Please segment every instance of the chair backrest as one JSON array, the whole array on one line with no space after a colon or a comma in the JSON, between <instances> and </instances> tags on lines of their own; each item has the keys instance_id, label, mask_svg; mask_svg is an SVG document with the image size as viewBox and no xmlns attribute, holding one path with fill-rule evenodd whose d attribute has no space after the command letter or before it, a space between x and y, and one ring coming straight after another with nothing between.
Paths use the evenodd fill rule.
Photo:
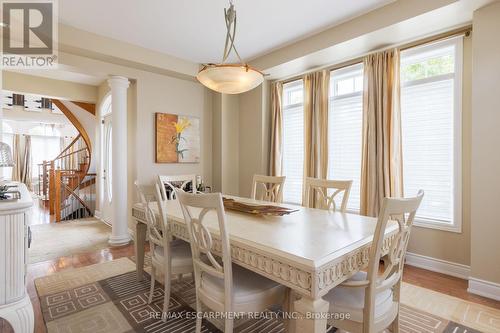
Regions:
<instances>
[{"instance_id":1,"label":"chair backrest","mask_svg":"<svg viewBox=\"0 0 500 333\"><path fill-rule=\"evenodd\" d=\"M273 177L275 176L253 175L253 181L251 195L252 199L260 200L278 203L281 203L283 198L283 188L286 177L285 176Z\"/></svg>"},{"instance_id":2,"label":"chair backrest","mask_svg":"<svg viewBox=\"0 0 500 333\"><path fill-rule=\"evenodd\" d=\"M418 208L425 193L421 189L415 198L385 198L381 208L370 252L367 278L369 282L365 294L364 321L364 325L373 326L376 294L389 289L393 290L394 301L399 303L400 299L400 284L403 272L404 262L412 225ZM380 263L387 224L390 220L397 221L398 225L398 229L391 243L388 254L384 258L384 267L380 274Z\"/></svg>"},{"instance_id":3,"label":"chair backrest","mask_svg":"<svg viewBox=\"0 0 500 333\"><path fill-rule=\"evenodd\" d=\"M166 217L166 212L165 203L161 196L160 186L155 183L153 187L154 195L147 196L146 194L148 186L141 185L135 180L135 185L142 205L145 212L145 216L147 224L148 236L150 243L150 250L153 255L154 251L154 246L159 246L168 249L169 247L170 238L167 232L168 231ZM152 208L153 202L152 198L157 203L158 211L158 218Z\"/></svg>"},{"instance_id":4,"label":"chair backrest","mask_svg":"<svg viewBox=\"0 0 500 333\"><path fill-rule=\"evenodd\" d=\"M170 200L175 199L175 189L179 188L186 192L189 191L189 185L192 193L196 193L196 175L192 174L186 175L158 175L158 183L160 187L162 198L165 200Z\"/></svg>"},{"instance_id":5,"label":"chair backrest","mask_svg":"<svg viewBox=\"0 0 500 333\"><path fill-rule=\"evenodd\" d=\"M197 292L203 292L199 283L202 274L208 274L224 281L224 304L220 304L228 311L232 311L233 295L232 288L233 284L232 273L232 265L228 232L226 228L225 213L221 194L217 193L202 195L197 195L176 190L178 199L188 228L193 259ZM204 224L204 220L209 213L215 213L221 244L221 260L217 259L214 253L214 244L212 236L207 228Z\"/></svg>"},{"instance_id":6,"label":"chair backrest","mask_svg":"<svg viewBox=\"0 0 500 333\"><path fill-rule=\"evenodd\" d=\"M311 208L317 208L336 211L345 212L346 210L352 184L352 180L330 180L313 178L307 177L305 183L306 192L305 201L305 206ZM340 205L340 209L337 208L336 197L342 193L342 200ZM330 188L334 190L332 194L327 193Z\"/></svg>"}]
</instances>

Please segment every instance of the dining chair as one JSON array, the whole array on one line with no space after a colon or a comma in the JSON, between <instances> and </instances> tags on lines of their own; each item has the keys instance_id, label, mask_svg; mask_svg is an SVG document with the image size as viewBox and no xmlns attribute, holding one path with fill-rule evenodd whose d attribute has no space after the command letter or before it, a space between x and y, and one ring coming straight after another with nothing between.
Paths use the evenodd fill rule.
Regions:
<instances>
[{"instance_id":1,"label":"dining chair","mask_svg":"<svg viewBox=\"0 0 500 333\"><path fill-rule=\"evenodd\" d=\"M305 201L306 207L345 212L346 209L353 180L330 180L307 177L305 183L306 192ZM342 194L342 199L339 210L337 209L336 196ZM329 188L334 190L332 194L328 194Z\"/></svg>"},{"instance_id":2,"label":"dining chair","mask_svg":"<svg viewBox=\"0 0 500 333\"><path fill-rule=\"evenodd\" d=\"M187 226L191 242L195 275L196 301L196 311L201 314L203 305L214 311L226 313L246 313L261 312L276 304L282 304L285 294L285 287L275 282L253 272L231 263L230 243L221 193L208 194L201 196L188 193L177 190L177 195ZM226 317L224 325L226 333L233 332L234 322L232 317ZM196 333L201 331L202 316L198 314L196 322ZM207 225L212 229L216 229L218 236L216 241L212 237ZM216 248L222 252L213 253ZM218 247L215 242L221 242Z\"/></svg>"},{"instance_id":3,"label":"dining chair","mask_svg":"<svg viewBox=\"0 0 500 333\"><path fill-rule=\"evenodd\" d=\"M275 176L253 175L253 181L251 195L251 199L266 201L270 202L281 203L283 198L283 188L286 177L284 176Z\"/></svg>"},{"instance_id":4,"label":"dining chair","mask_svg":"<svg viewBox=\"0 0 500 333\"><path fill-rule=\"evenodd\" d=\"M175 189L178 188L182 189L184 191L188 191L190 185L191 187L191 192L196 193L196 175L192 174L187 174L185 175L158 175L158 182L160 186L161 194L163 199L170 200L175 199Z\"/></svg>"},{"instance_id":5,"label":"dining chair","mask_svg":"<svg viewBox=\"0 0 500 333\"><path fill-rule=\"evenodd\" d=\"M158 210L158 218L152 209L153 203L150 199L146 197L146 186L140 185L136 180L135 184L142 204L144 209L148 226L148 236L150 245L151 261L151 279L148 303L152 302L157 273L160 271L164 278L164 294L163 313L167 314L169 306L172 274L180 280L184 274L194 273L190 244L181 240L173 241L168 228L168 222L166 216L166 203L161 196L160 186L156 183L154 185L154 198L156 202Z\"/></svg>"},{"instance_id":6,"label":"dining chair","mask_svg":"<svg viewBox=\"0 0 500 333\"><path fill-rule=\"evenodd\" d=\"M324 296L324 299L330 303L330 313L345 313L351 316L347 319L337 319L332 315L329 324L341 330L355 333L360 332L364 333L381 332L385 329L390 327L392 332L399 332L399 315L401 282L406 252L411 229L417 210L424 195L424 191L419 191L416 197L403 199L391 198L385 198L382 205L370 250L368 268L367 272L359 272L350 279L337 287ZM397 231L390 246L389 251L382 267L379 268L386 227L390 220L396 220L398 225Z\"/></svg>"}]
</instances>

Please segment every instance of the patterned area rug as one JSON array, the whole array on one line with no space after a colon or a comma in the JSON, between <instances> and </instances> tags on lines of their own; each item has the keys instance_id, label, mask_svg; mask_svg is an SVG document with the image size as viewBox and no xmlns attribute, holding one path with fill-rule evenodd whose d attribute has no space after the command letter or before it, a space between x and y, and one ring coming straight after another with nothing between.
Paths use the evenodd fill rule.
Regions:
<instances>
[{"instance_id":1,"label":"patterned area rug","mask_svg":"<svg viewBox=\"0 0 500 333\"><path fill-rule=\"evenodd\" d=\"M187 276L184 280L173 282L168 319L166 323L160 320L163 297L163 287L157 283L152 304L147 303L150 285L148 275L141 283L136 280L135 264L126 257L113 261L61 272L37 279L35 283L48 332L117 332L163 332L174 333L194 332L195 322L193 315L195 293L192 281ZM403 288L403 303L401 310L401 331L410 333L419 332L469 333L480 332L500 333L500 311L411 285L405 284ZM241 320L237 321L235 331L245 333L261 332L278 333L285 332L284 322L275 315L265 319ZM202 332L218 332L221 322L216 320L204 321ZM430 303L434 303L434 308L441 310L429 312L422 308L430 309ZM457 318L463 309L462 318ZM454 308L453 302L458 302Z\"/></svg>"},{"instance_id":2,"label":"patterned area rug","mask_svg":"<svg viewBox=\"0 0 500 333\"><path fill-rule=\"evenodd\" d=\"M112 229L104 223L94 218L89 219L73 220L74 221L36 225L31 226L32 236L32 242L29 251L29 262L30 264L66 256L77 254L92 252L108 247L108 239Z\"/></svg>"}]
</instances>

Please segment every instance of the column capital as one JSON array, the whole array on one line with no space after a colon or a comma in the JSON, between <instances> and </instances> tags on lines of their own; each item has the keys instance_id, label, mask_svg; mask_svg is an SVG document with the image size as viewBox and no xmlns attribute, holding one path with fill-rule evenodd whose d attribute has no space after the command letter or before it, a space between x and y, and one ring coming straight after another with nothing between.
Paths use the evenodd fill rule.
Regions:
<instances>
[{"instance_id":1,"label":"column capital","mask_svg":"<svg viewBox=\"0 0 500 333\"><path fill-rule=\"evenodd\" d=\"M110 77L107 81L109 86L111 89L116 88L122 88L126 89L128 88L130 84L129 80L125 77L121 76L110 76Z\"/></svg>"}]
</instances>

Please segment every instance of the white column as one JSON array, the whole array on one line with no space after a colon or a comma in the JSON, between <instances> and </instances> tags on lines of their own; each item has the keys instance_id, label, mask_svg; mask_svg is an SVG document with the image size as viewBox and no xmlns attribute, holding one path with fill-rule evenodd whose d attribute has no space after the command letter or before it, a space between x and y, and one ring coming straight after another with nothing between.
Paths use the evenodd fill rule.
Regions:
<instances>
[{"instance_id":1,"label":"white column","mask_svg":"<svg viewBox=\"0 0 500 333\"><path fill-rule=\"evenodd\" d=\"M109 246L122 246L130 243L130 236L128 232L127 181L127 150L128 146L127 141L127 90L129 86L129 82L127 78L118 76L114 76L107 80L111 89L112 103L112 234L109 239Z\"/></svg>"}]
</instances>

